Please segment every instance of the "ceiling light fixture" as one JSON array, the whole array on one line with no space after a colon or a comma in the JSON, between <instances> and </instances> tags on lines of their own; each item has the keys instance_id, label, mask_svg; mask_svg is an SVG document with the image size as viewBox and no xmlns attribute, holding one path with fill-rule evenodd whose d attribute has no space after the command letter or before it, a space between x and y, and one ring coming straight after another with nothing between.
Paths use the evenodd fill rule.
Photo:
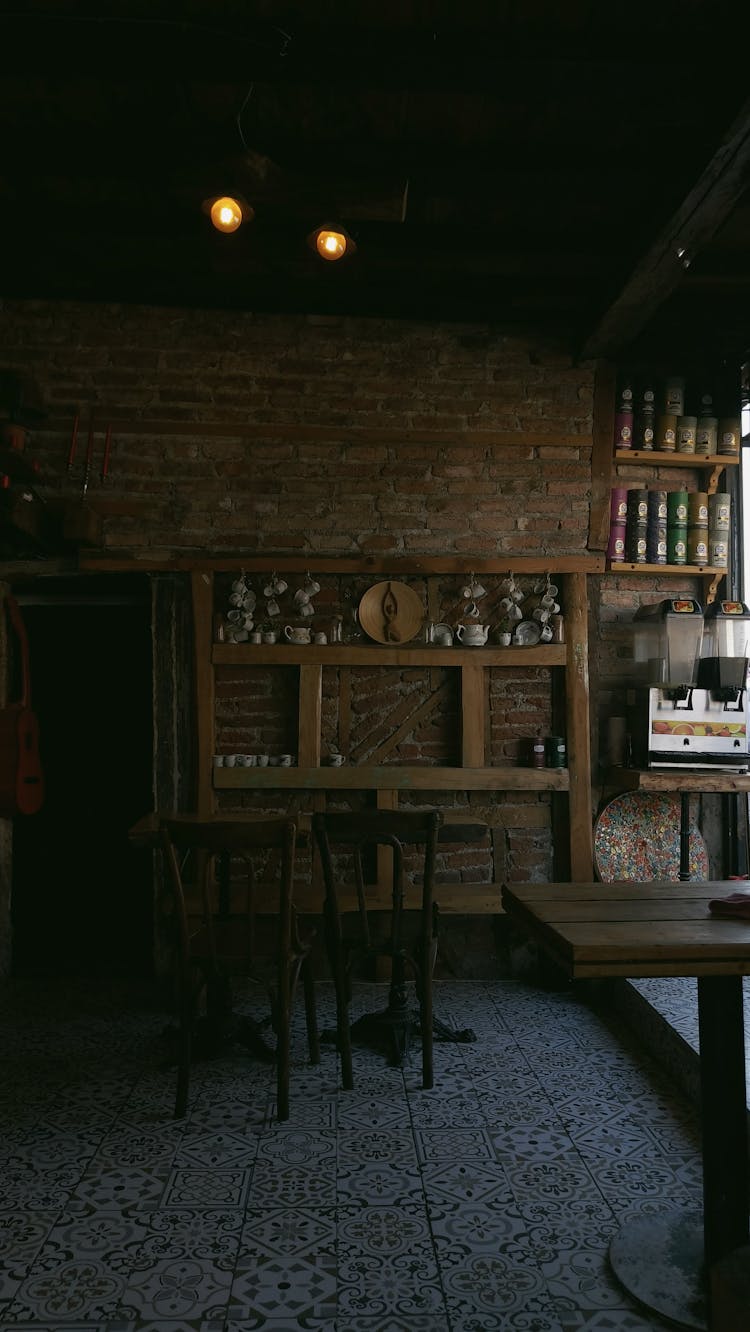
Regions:
<instances>
[{"instance_id":1,"label":"ceiling light fixture","mask_svg":"<svg viewBox=\"0 0 750 1332\"><path fill-rule=\"evenodd\" d=\"M208 213L213 226L219 231L225 234L230 234L238 229L244 222L251 221L254 216L254 210L242 198L226 195L204 201L203 211Z\"/></svg>"},{"instance_id":2,"label":"ceiling light fixture","mask_svg":"<svg viewBox=\"0 0 750 1332\"><path fill-rule=\"evenodd\" d=\"M335 261L356 252L356 244L344 227L339 224L323 224L315 229L308 237L308 242L321 258L328 261Z\"/></svg>"}]
</instances>

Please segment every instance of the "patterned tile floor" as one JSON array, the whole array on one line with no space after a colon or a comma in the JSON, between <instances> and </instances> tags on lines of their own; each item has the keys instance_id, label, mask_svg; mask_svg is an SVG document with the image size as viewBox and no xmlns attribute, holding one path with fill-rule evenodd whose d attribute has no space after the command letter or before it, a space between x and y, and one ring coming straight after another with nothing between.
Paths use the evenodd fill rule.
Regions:
<instances>
[{"instance_id":1,"label":"patterned tile floor","mask_svg":"<svg viewBox=\"0 0 750 1332\"><path fill-rule=\"evenodd\" d=\"M57 980L44 992L19 979L2 991L0 1115L0 1332L238 1332L319 1329L329 1332L641 1332L666 1326L637 1307L609 1273L606 1253L611 1235L628 1215L700 1204L701 1176L693 1109L670 1087L658 1065L636 1049L628 1027L588 1006L577 990L545 991L520 982L440 982L435 1009L448 1024L474 1027L476 1044L436 1044L436 1089L421 1091L417 1049L403 1071L388 1067L379 1053L355 1050L355 1091L340 1091L334 1051L326 1046L320 1067L306 1066L302 1021L295 1032L291 1120L281 1127L274 1121L274 1073L240 1052L194 1068L189 1114L181 1123L171 1119L174 1073L163 1067L165 1013L136 986ZM384 987L362 985L356 990L355 1009L368 1011L384 1004ZM238 1007L260 1016L263 1000L249 989L239 996ZM320 987L322 1023L332 1020L330 988Z\"/></svg>"}]
</instances>

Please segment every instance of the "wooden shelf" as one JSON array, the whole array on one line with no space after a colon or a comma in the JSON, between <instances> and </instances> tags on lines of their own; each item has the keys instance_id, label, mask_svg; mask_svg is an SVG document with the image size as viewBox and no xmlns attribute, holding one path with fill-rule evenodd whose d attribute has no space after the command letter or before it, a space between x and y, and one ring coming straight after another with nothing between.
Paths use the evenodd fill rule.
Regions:
<instances>
[{"instance_id":1,"label":"wooden shelf","mask_svg":"<svg viewBox=\"0 0 750 1332\"><path fill-rule=\"evenodd\" d=\"M214 769L214 789L400 790L420 790L567 791L569 787L568 769L542 769L518 767L441 767L435 766L390 764L380 766L274 767L254 768L239 767Z\"/></svg>"},{"instance_id":2,"label":"wooden shelf","mask_svg":"<svg viewBox=\"0 0 750 1332\"><path fill-rule=\"evenodd\" d=\"M486 666L535 666L564 667L567 659L565 644L547 644L530 647L480 647L468 648L457 646L446 648L427 646L393 647L364 644L293 645L285 642L269 645L218 643L213 645L212 658L214 665L240 665L244 667L255 665L381 666L438 666L459 667L472 662Z\"/></svg>"},{"instance_id":3,"label":"wooden shelf","mask_svg":"<svg viewBox=\"0 0 750 1332\"><path fill-rule=\"evenodd\" d=\"M673 451L641 450L637 449L616 449L614 455L617 463L634 464L653 463L659 465L674 466L680 468L720 469L739 465L740 457L733 455L707 455L680 453Z\"/></svg>"},{"instance_id":4,"label":"wooden shelf","mask_svg":"<svg viewBox=\"0 0 750 1332\"><path fill-rule=\"evenodd\" d=\"M608 571L612 573L630 573L654 575L667 575L682 574L686 576L719 578L727 574L727 567L692 565L679 565L639 563L632 563L625 561L610 561L608 565Z\"/></svg>"},{"instance_id":5,"label":"wooden shelf","mask_svg":"<svg viewBox=\"0 0 750 1332\"><path fill-rule=\"evenodd\" d=\"M750 792L750 773L736 773L724 771L711 771L650 769L644 770L620 768L610 768L607 773L605 786L608 793L631 791L713 793Z\"/></svg>"}]
</instances>

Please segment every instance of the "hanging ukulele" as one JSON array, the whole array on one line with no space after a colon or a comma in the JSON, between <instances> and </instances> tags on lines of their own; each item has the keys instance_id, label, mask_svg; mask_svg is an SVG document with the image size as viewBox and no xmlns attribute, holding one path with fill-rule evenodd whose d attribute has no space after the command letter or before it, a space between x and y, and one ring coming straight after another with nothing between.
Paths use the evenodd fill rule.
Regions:
<instances>
[{"instance_id":1,"label":"hanging ukulele","mask_svg":"<svg viewBox=\"0 0 750 1332\"><path fill-rule=\"evenodd\" d=\"M0 709L0 817L12 817L19 814L30 815L38 812L44 800L44 781L39 755L39 732L37 719L31 708L31 697L28 641L21 613L15 598L9 595L5 600L11 624L20 643L21 695L19 700Z\"/></svg>"}]
</instances>

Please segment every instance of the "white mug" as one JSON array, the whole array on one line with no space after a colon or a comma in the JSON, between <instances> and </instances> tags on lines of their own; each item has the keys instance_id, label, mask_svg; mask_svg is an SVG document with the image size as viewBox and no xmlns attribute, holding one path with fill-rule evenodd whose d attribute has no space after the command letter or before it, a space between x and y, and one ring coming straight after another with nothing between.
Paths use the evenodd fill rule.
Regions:
<instances>
[{"instance_id":1,"label":"white mug","mask_svg":"<svg viewBox=\"0 0 750 1332\"><path fill-rule=\"evenodd\" d=\"M278 761L280 767L288 767L292 765L293 757L291 754L281 754Z\"/></svg>"},{"instance_id":2,"label":"white mug","mask_svg":"<svg viewBox=\"0 0 750 1332\"><path fill-rule=\"evenodd\" d=\"M260 644L263 640L263 636L261 630L255 630L249 634L249 641L254 644Z\"/></svg>"},{"instance_id":3,"label":"white mug","mask_svg":"<svg viewBox=\"0 0 750 1332\"><path fill-rule=\"evenodd\" d=\"M263 767L268 766L269 762L269 758L268 754L259 754L256 756L257 760L257 767Z\"/></svg>"},{"instance_id":4,"label":"white mug","mask_svg":"<svg viewBox=\"0 0 750 1332\"><path fill-rule=\"evenodd\" d=\"M263 633L262 638L264 644L271 645L277 643L277 633L274 631L268 631Z\"/></svg>"},{"instance_id":5,"label":"white mug","mask_svg":"<svg viewBox=\"0 0 750 1332\"><path fill-rule=\"evenodd\" d=\"M325 632L320 631L314 634L314 640L315 644L320 645L326 645L328 641Z\"/></svg>"},{"instance_id":6,"label":"white mug","mask_svg":"<svg viewBox=\"0 0 750 1332\"><path fill-rule=\"evenodd\" d=\"M344 755L337 753L332 753L329 757L329 764L335 767L343 765L345 760Z\"/></svg>"},{"instance_id":7,"label":"white mug","mask_svg":"<svg viewBox=\"0 0 750 1332\"><path fill-rule=\"evenodd\" d=\"M236 767L236 762L237 756L234 754L227 754L224 758L224 767L231 768Z\"/></svg>"}]
</instances>

